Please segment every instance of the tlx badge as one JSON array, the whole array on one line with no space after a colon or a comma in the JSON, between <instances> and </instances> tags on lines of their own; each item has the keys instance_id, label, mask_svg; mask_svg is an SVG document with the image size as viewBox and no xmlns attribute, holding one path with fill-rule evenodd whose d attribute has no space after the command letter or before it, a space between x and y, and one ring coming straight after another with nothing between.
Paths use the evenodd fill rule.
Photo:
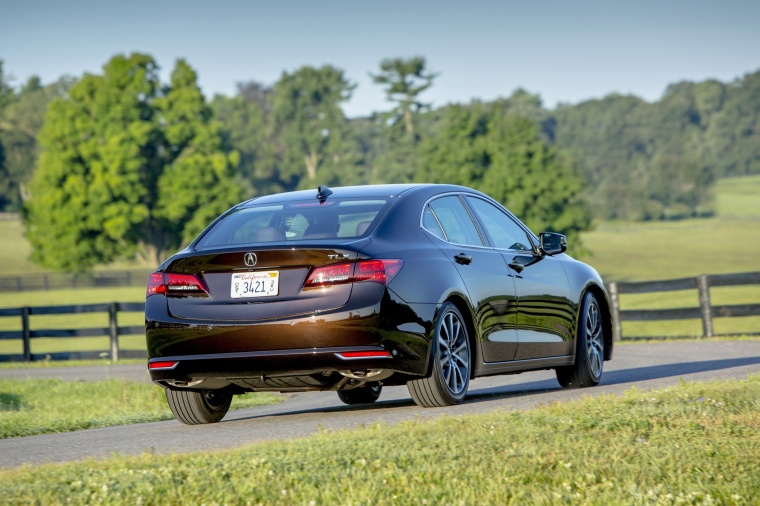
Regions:
<instances>
[{"instance_id":1,"label":"tlx badge","mask_svg":"<svg viewBox=\"0 0 760 506\"><path fill-rule=\"evenodd\" d=\"M350 254L328 254L328 259L334 260L337 259L348 259L350 256Z\"/></svg>"}]
</instances>

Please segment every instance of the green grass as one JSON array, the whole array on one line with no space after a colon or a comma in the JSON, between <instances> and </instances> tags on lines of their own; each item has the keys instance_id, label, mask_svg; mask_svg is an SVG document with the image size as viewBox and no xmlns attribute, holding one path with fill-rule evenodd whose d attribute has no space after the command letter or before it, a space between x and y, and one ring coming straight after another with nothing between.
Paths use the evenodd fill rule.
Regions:
<instances>
[{"instance_id":1,"label":"green grass","mask_svg":"<svg viewBox=\"0 0 760 506\"><path fill-rule=\"evenodd\" d=\"M592 253L578 258L593 265L607 281L632 281L666 279L694 276L702 274L717 274L754 271L760 270L760 259L757 253L760 249L760 175L740 178L720 180L716 188L716 217L708 219L695 219L667 222L610 222L598 224L595 230L582 234L582 240L585 248Z\"/></svg>"},{"instance_id":2,"label":"green grass","mask_svg":"<svg viewBox=\"0 0 760 506\"><path fill-rule=\"evenodd\" d=\"M716 190L717 217L669 222L622 223L602 223L593 231L582 234L584 247L594 253L578 258L595 266L606 281L637 281L682 278L701 275L760 271L760 176L719 180ZM621 294L621 309L655 309L699 306L697 290L680 292L667 292L648 294ZM701 320L652 322L623 322L623 336L666 336L703 335ZM710 288L712 305L760 304L760 285ZM760 332L760 317L714 318L714 331L719 334L735 334Z\"/></svg>"},{"instance_id":3,"label":"green grass","mask_svg":"<svg viewBox=\"0 0 760 506\"><path fill-rule=\"evenodd\" d=\"M0 277L34 274L40 274L54 271L42 267L32 262L29 258L32 252L31 246L24 236L24 228L21 220L11 220L1 219L0 224L0 237L3 241L0 245ZM98 266L95 270L99 271L106 270L149 269L153 267L135 262L125 261L119 261L108 265Z\"/></svg>"},{"instance_id":4,"label":"green grass","mask_svg":"<svg viewBox=\"0 0 760 506\"><path fill-rule=\"evenodd\" d=\"M41 268L29 260L31 252L31 246L24 236L24 231L23 224L18 220L0 220L0 237L2 237L2 244L0 247L0 276L17 276L21 274L51 272Z\"/></svg>"},{"instance_id":5,"label":"green grass","mask_svg":"<svg viewBox=\"0 0 760 506\"><path fill-rule=\"evenodd\" d=\"M760 377L756 375L745 380L704 383L682 383L674 388L644 392L633 389L620 396L608 396L546 406L531 411L410 421L391 427L377 425L350 431L324 432L305 439L257 444L239 449L169 456L152 454L0 471L0 488L5 502L15 504L314 504L548 504L653 504L757 504L760 489Z\"/></svg>"},{"instance_id":6,"label":"green grass","mask_svg":"<svg viewBox=\"0 0 760 506\"><path fill-rule=\"evenodd\" d=\"M67 367L105 366L111 365L115 363L107 359L98 359L96 360L72 360L60 361L46 360L31 362L4 362L0 363L0 370L5 369L45 369ZM146 365L146 359L122 359L117 362L118 365Z\"/></svg>"},{"instance_id":7,"label":"green grass","mask_svg":"<svg viewBox=\"0 0 760 506\"><path fill-rule=\"evenodd\" d=\"M0 439L41 434L62 432L92 428L172 419L172 415L169 409L161 387L147 383L138 383L115 379L93 382L73 382L56 379L0 379ZM253 393L234 397L232 409L279 402L282 397L267 393Z\"/></svg>"}]
</instances>

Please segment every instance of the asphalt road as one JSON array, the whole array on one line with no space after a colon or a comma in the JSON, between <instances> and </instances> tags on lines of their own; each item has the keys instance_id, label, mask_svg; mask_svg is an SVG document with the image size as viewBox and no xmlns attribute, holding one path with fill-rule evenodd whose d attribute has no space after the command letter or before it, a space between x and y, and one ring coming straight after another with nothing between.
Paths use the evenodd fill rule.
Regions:
<instances>
[{"instance_id":1,"label":"asphalt road","mask_svg":"<svg viewBox=\"0 0 760 506\"><path fill-rule=\"evenodd\" d=\"M175 421L168 421L88 430L76 432L0 440L0 467L14 467L25 463L36 464L109 457L115 454L134 455L147 452L172 453L237 447L257 441L306 437L320 430L339 430L381 422L389 425L416 418L424 419L484 412L520 410L551 402L559 402L590 395L618 394L634 386L643 390L676 384L680 379L690 381L745 377L760 370L760 341L702 341L619 345L612 361L605 363L605 371L601 384L595 388L579 390L561 390L552 371L545 371L477 379L471 383L470 392L464 403L454 407L422 409L413 403L405 387L388 387L374 405L360 407L343 405L334 392L314 392L289 395L286 401L280 404L233 411L220 423L202 426L187 426ZM91 380L106 377L122 377L138 381L148 379L144 366L117 365L109 367L57 368L0 370L0 377L59 377L69 380Z\"/></svg>"}]
</instances>

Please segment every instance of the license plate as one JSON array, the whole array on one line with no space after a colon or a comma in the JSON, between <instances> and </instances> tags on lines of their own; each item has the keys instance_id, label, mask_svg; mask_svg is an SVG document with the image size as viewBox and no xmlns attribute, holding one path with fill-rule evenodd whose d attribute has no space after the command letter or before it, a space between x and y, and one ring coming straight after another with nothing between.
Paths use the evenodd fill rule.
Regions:
<instances>
[{"instance_id":1,"label":"license plate","mask_svg":"<svg viewBox=\"0 0 760 506\"><path fill-rule=\"evenodd\" d=\"M240 298L248 298L274 296L278 295L279 285L279 271L267 271L265 272L254 272L236 273L232 275L231 282L231 298L235 299Z\"/></svg>"}]
</instances>

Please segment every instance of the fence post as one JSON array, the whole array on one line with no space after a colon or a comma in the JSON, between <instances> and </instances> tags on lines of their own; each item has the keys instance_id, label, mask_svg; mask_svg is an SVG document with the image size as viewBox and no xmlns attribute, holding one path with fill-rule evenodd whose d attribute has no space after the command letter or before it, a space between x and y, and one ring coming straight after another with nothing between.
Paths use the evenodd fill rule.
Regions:
<instances>
[{"instance_id":1,"label":"fence post","mask_svg":"<svg viewBox=\"0 0 760 506\"><path fill-rule=\"evenodd\" d=\"M117 317L117 303L113 302L109 304L109 332L110 342L111 358L114 362L119 360L118 328Z\"/></svg>"},{"instance_id":2,"label":"fence post","mask_svg":"<svg viewBox=\"0 0 760 506\"><path fill-rule=\"evenodd\" d=\"M611 301L612 309L611 307L613 322L613 341L619 341L622 337L622 323L620 317L620 307L617 281L610 283L608 288Z\"/></svg>"},{"instance_id":3,"label":"fence post","mask_svg":"<svg viewBox=\"0 0 760 506\"><path fill-rule=\"evenodd\" d=\"M22 326L22 333L23 349L24 361L30 362L32 360L30 343L31 335L29 320L30 310L29 306L21 308Z\"/></svg>"},{"instance_id":4,"label":"fence post","mask_svg":"<svg viewBox=\"0 0 760 506\"><path fill-rule=\"evenodd\" d=\"M697 278L697 283L699 296L700 308L702 320L704 337L709 338L713 337L713 326L711 310L711 306L709 288L709 284L707 275L702 275Z\"/></svg>"}]
</instances>

